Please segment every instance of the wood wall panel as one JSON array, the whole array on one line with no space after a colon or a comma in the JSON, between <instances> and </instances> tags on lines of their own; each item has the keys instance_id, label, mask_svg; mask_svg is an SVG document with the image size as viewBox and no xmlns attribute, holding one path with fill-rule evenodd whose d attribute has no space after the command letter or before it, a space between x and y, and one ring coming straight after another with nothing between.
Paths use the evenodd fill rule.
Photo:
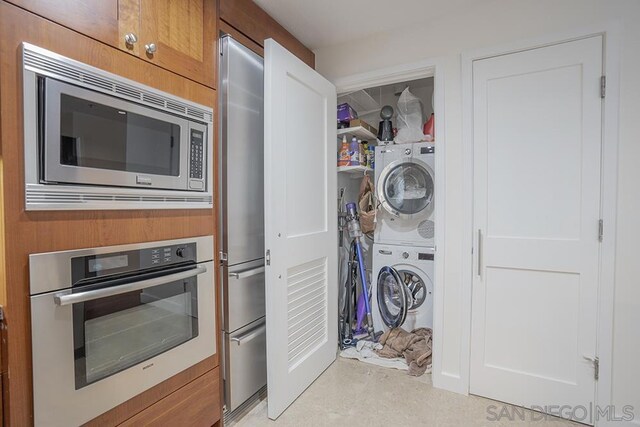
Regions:
<instances>
[{"instance_id":1,"label":"wood wall panel","mask_svg":"<svg viewBox=\"0 0 640 427\"><path fill-rule=\"evenodd\" d=\"M313 68L315 68L315 54L305 46L263 10L251 0L219 0L219 18L224 21L263 47L265 39L272 38L282 45L303 61Z\"/></svg>"},{"instance_id":2,"label":"wood wall panel","mask_svg":"<svg viewBox=\"0 0 640 427\"><path fill-rule=\"evenodd\" d=\"M0 5L0 112L2 171L2 189L4 200L4 240L6 269L0 273L6 288L6 306L8 382L8 405L5 399L5 425L26 426L32 424L32 399L28 255L32 253L188 237L215 234L216 212L212 209L194 210L94 211L60 212L24 212L24 184L22 90L20 52L21 42L25 41L108 71L211 107L216 107L216 91L147 63L131 55L88 38L1 0ZM217 176L214 172L214 188L217 188Z\"/></svg>"}]
</instances>

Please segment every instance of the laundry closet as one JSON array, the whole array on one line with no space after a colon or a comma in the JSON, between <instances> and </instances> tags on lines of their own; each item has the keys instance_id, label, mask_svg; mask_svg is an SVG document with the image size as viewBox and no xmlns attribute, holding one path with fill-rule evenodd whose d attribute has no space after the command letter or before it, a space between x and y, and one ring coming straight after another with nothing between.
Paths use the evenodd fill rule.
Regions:
<instances>
[{"instance_id":1,"label":"laundry closet","mask_svg":"<svg viewBox=\"0 0 640 427\"><path fill-rule=\"evenodd\" d=\"M377 341L389 328L401 328L408 332L423 328L433 329L434 260L435 256L435 157L436 141L434 133L434 76L345 92L338 95L338 147L339 269L340 284L339 301L342 356L364 358L355 348L358 338L372 340L371 325ZM360 268L352 235L349 231L349 216L345 205L356 201L362 234L360 238L365 275L370 297L371 326L365 314L361 274L356 274ZM431 348L431 331L428 331L428 344ZM423 369L430 373L430 366Z\"/></svg>"}]
</instances>

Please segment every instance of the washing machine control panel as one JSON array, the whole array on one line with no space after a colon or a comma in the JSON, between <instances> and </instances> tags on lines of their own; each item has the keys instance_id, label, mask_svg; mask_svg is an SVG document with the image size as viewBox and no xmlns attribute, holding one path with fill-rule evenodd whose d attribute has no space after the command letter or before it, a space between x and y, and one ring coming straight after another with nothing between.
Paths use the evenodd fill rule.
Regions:
<instances>
[{"instance_id":1,"label":"washing machine control panel","mask_svg":"<svg viewBox=\"0 0 640 427\"><path fill-rule=\"evenodd\" d=\"M418 260L434 260L434 254L432 253L418 253Z\"/></svg>"}]
</instances>

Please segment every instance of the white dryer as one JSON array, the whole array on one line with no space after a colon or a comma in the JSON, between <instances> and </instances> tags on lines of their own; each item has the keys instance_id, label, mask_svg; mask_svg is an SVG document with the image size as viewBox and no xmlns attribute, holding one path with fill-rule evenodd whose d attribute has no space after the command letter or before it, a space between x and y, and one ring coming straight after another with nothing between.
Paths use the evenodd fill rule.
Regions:
<instances>
[{"instance_id":1,"label":"white dryer","mask_svg":"<svg viewBox=\"0 0 640 427\"><path fill-rule=\"evenodd\" d=\"M375 331L384 331L393 327L401 327L409 332L416 328L423 327L433 328L433 299L434 253L433 249L416 247L373 244L372 299L372 313Z\"/></svg>"},{"instance_id":2,"label":"white dryer","mask_svg":"<svg viewBox=\"0 0 640 427\"><path fill-rule=\"evenodd\" d=\"M383 146L376 147L375 160L376 167L375 176L376 195L379 205L376 228L374 236L374 242L384 244L413 245L428 247L434 247L434 192L435 186L434 163L434 146L429 143L414 143Z\"/></svg>"}]
</instances>

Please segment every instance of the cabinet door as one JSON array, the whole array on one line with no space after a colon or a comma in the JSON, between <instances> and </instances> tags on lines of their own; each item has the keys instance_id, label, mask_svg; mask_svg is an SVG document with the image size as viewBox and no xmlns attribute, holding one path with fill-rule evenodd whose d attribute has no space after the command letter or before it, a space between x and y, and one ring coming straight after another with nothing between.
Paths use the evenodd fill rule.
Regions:
<instances>
[{"instance_id":1,"label":"cabinet door","mask_svg":"<svg viewBox=\"0 0 640 427\"><path fill-rule=\"evenodd\" d=\"M62 3L58 0L10 0L10 2L54 22L109 45L138 56L138 42L127 43L124 36L128 34L134 39L139 36L139 0L66 0Z\"/></svg>"},{"instance_id":2,"label":"cabinet door","mask_svg":"<svg viewBox=\"0 0 640 427\"><path fill-rule=\"evenodd\" d=\"M215 87L215 70L214 63L217 44L215 30L216 20L216 2L207 0L183 0L179 1L163 0L140 0L140 57L183 76L211 87Z\"/></svg>"}]
</instances>

